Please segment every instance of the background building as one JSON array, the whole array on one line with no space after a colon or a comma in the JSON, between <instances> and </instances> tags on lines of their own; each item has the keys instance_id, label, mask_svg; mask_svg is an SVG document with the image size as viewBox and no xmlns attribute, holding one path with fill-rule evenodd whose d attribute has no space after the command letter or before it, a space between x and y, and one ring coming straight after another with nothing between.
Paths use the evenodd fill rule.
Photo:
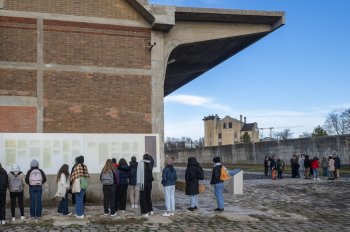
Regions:
<instances>
[{"instance_id":1,"label":"background building","mask_svg":"<svg viewBox=\"0 0 350 232\"><path fill-rule=\"evenodd\" d=\"M246 123L246 116L243 122L243 115L240 115L240 120L235 119L227 116L221 120L218 115L211 115L203 119L204 123L204 146L208 147L213 146L228 145L241 142L241 137L244 133L248 133L251 138L251 142L259 142L259 131L257 122L251 123Z\"/></svg>"}]
</instances>

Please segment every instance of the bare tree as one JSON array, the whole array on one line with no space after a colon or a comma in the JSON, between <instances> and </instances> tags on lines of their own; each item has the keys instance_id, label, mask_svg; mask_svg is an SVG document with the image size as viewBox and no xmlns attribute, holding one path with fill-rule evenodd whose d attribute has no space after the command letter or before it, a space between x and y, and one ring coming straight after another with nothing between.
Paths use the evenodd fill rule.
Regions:
<instances>
[{"instance_id":1,"label":"bare tree","mask_svg":"<svg viewBox=\"0 0 350 232\"><path fill-rule=\"evenodd\" d=\"M328 133L329 134L333 135L337 135L350 134L350 109L347 109L342 112L333 112L328 115L324 124L324 127Z\"/></svg>"},{"instance_id":2,"label":"bare tree","mask_svg":"<svg viewBox=\"0 0 350 232\"><path fill-rule=\"evenodd\" d=\"M308 138L312 137L312 134L308 132L304 132L298 137L303 138Z\"/></svg>"},{"instance_id":3,"label":"bare tree","mask_svg":"<svg viewBox=\"0 0 350 232\"><path fill-rule=\"evenodd\" d=\"M278 141L279 140L284 140L291 139L293 134L295 134L289 129L284 129L283 131L279 132L278 131L275 135Z\"/></svg>"}]
</instances>

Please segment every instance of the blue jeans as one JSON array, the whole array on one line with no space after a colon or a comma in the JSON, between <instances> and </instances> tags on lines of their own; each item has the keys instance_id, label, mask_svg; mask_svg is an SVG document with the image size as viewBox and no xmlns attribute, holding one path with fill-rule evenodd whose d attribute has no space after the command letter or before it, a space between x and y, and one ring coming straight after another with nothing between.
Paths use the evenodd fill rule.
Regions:
<instances>
[{"instance_id":1,"label":"blue jeans","mask_svg":"<svg viewBox=\"0 0 350 232\"><path fill-rule=\"evenodd\" d=\"M171 185L173 186L164 186L165 202L165 204L167 212L174 212L175 210L175 197L174 199L175 191L175 185Z\"/></svg>"},{"instance_id":2,"label":"blue jeans","mask_svg":"<svg viewBox=\"0 0 350 232\"><path fill-rule=\"evenodd\" d=\"M323 176L327 176L328 177L329 176L328 171L328 167L323 167Z\"/></svg>"},{"instance_id":3,"label":"blue jeans","mask_svg":"<svg viewBox=\"0 0 350 232\"><path fill-rule=\"evenodd\" d=\"M224 200L223 193L224 187L224 183L222 182L223 183L219 183L214 185L215 195L217 199L218 208L220 209L224 209Z\"/></svg>"},{"instance_id":4,"label":"blue jeans","mask_svg":"<svg viewBox=\"0 0 350 232\"><path fill-rule=\"evenodd\" d=\"M314 168L312 169L313 171L313 176L314 178L318 178L318 169Z\"/></svg>"},{"instance_id":5,"label":"blue jeans","mask_svg":"<svg viewBox=\"0 0 350 232\"><path fill-rule=\"evenodd\" d=\"M30 199L30 214L32 218L34 218L41 217L42 211L42 186L31 186L29 187Z\"/></svg>"},{"instance_id":6,"label":"blue jeans","mask_svg":"<svg viewBox=\"0 0 350 232\"><path fill-rule=\"evenodd\" d=\"M198 200L197 195L190 195L190 207L193 208L198 206Z\"/></svg>"},{"instance_id":7,"label":"blue jeans","mask_svg":"<svg viewBox=\"0 0 350 232\"><path fill-rule=\"evenodd\" d=\"M78 193L75 193L75 200L76 198L75 207L76 215L79 216L85 215L84 214L84 205L83 201L86 190L84 189L80 189L82 190Z\"/></svg>"},{"instance_id":8,"label":"blue jeans","mask_svg":"<svg viewBox=\"0 0 350 232\"><path fill-rule=\"evenodd\" d=\"M68 191L66 191L65 197L63 197L58 207L58 208L57 212L60 213L64 214L62 215L67 215L69 213L68 210Z\"/></svg>"}]
</instances>

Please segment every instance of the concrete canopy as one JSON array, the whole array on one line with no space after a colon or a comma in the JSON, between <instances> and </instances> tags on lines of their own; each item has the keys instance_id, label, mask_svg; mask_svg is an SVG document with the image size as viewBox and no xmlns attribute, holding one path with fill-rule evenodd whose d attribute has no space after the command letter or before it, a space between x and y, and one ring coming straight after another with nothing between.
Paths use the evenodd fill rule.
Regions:
<instances>
[{"instance_id":1,"label":"concrete canopy","mask_svg":"<svg viewBox=\"0 0 350 232\"><path fill-rule=\"evenodd\" d=\"M187 8L177 7L175 14L176 23L172 30L176 29L177 24L181 24L182 29L186 29L186 24L191 27L194 34L198 33L202 39L185 41L175 47L169 56L164 86L164 96L168 95L217 65L241 51L284 24L284 12L250 11L228 10L211 9ZM204 24L209 32L202 32Z\"/></svg>"}]
</instances>

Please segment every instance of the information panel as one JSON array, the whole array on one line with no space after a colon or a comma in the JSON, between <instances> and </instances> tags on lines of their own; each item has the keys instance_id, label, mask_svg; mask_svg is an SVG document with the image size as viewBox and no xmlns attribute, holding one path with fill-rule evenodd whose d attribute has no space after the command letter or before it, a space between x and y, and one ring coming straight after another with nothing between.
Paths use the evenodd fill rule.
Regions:
<instances>
[{"instance_id":1,"label":"information panel","mask_svg":"<svg viewBox=\"0 0 350 232\"><path fill-rule=\"evenodd\" d=\"M40 168L47 174L57 174L58 170L62 164L68 164L71 168L74 164L75 158L80 155L84 155L85 163L88 167L90 173L100 173L103 166L107 159L114 158L118 160L122 158L129 162L132 156L136 157L138 161L142 159L143 154L148 153L154 158L155 163L154 172L160 172L159 145L159 138L158 134L83 134L49 133L0 133L0 162L5 169L9 171L14 163L20 164L21 171L26 172L30 167L31 159L38 159Z\"/></svg>"}]
</instances>

